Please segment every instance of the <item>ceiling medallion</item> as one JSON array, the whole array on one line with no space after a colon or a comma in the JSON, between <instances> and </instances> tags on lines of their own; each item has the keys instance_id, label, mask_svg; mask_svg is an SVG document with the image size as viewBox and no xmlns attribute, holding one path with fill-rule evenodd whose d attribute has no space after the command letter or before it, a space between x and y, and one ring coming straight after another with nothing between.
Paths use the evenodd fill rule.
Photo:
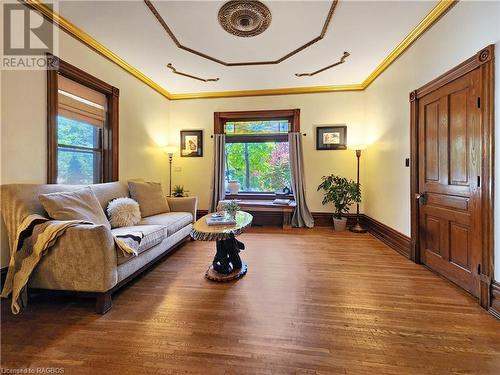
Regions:
<instances>
[{"instance_id":1,"label":"ceiling medallion","mask_svg":"<svg viewBox=\"0 0 500 375\"><path fill-rule=\"evenodd\" d=\"M219 11L218 18L220 25L230 34L241 37L252 37L260 34L266 30L270 24L272 19L271 13L267 6L261 2L256 0L231 0L224 4Z\"/></svg>"}]
</instances>

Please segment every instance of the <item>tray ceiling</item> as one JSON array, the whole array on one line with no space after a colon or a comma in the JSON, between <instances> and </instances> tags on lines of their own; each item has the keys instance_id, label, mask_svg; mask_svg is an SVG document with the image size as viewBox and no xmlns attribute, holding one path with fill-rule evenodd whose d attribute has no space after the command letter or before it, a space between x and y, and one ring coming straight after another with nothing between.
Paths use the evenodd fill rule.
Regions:
<instances>
[{"instance_id":1,"label":"tray ceiling","mask_svg":"<svg viewBox=\"0 0 500 375\"><path fill-rule=\"evenodd\" d=\"M171 94L198 93L289 88L294 89L315 86L331 86L360 85L411 31L428 15L438 2L434 1L339 1L336 5L331 1L262 1L272 13L272 22L264 32L254 37L243 38L227 33L218 22L218 12L224 1L151 1L155 14L144 0L128 1L60 1L57 9L60 15L95 39ZM322 35L323 30L323 37L280 62L266 65L227 66L202 55L206 55L226 63L275 61ZM311 76L297 74L316 71L336 63L345 51L351 55L344 63ZM217 77L219 80L200 80L192 77ZM177 71L186 74L177 74L166 66L171 63ZM160 20L164 21L172 35L168 33ZM182 45L187 49L182 49L175 43L175 39ZM330 23L326 22L334 7Z\"/></svg>"}]
</instances>

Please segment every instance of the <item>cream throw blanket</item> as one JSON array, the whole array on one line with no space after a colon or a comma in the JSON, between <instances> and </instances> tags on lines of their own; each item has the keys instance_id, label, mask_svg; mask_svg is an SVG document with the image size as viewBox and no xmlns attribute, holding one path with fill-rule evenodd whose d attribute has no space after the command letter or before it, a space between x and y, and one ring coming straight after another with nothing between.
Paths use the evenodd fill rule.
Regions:
<instances>
[{"instance_id":1,"label":"cream throw blanket","mask_svg":"<svg viewBox=\"0 0 500 375\"><path fill-rule=\"evenodd\" d=\"M51 220L38 214L32 214L23 219L17 229L15 238L11 239L11 256L7 275L1 297L7 298L12 293L11 309L14 314L18 314L27 304L27 295L26 288L30 276L42 257L56 242L59 237L62 236L67 229L79 225L94 225L86 221L78 220L63 221ZM136 256L140 240L131 241L128 239L121 239L114 236L116 246L122 251L125 256Z\"/></svg>"}]
</instances>

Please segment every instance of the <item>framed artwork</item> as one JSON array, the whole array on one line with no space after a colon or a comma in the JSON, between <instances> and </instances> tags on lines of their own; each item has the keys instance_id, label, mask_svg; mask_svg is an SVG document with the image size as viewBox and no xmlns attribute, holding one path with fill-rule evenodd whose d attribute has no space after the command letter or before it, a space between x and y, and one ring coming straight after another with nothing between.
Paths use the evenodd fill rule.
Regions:
<instances>
[{"instance_id":1,"label":"framed artwork","mask_svg":"<svg viewBox=\"0 0 500 375\"><path fill-rule=\"evenodd\" d=\"M347 150L347 126L343 125L331 125L327 126L316 126L316 150Z\"/></svg>"},{"instance_id":2,"label":"framed artwork","mask_svg":"<svg viewBox=\"0 0 500 375\"><path fill-rule=\"evenodd\" d=\"M180 157L203 157L203 130L182 130L180 132L181 140L180 145L181 143Z\"/></svg>"}]
</instances>

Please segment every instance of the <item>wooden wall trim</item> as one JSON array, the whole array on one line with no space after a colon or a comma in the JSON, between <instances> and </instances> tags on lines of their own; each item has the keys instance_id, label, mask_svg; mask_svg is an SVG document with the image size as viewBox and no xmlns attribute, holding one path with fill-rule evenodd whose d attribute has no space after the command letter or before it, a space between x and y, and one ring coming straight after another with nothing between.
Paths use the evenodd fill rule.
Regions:
<instances>
[{"instance_id":1,"label":"wooden wall trim","mask_svg":"<svg viewBox=\"0 0 500 375\"><path fill-rule=\"evenodd\" d=\"M500 282L494 281L493 281L491 285L491 304L488 311L494 316L498 319L500 319Z\"/></svg>"},{"instance_id":2,"label":"wooden wall trim","mask_svg":"<svg viewBox=\"0 0 500 375\"><path fill-rule=\"evenodd\" d=\"M311 214L314 220L314 225L317 227L333 227L333 213L327 212L312 212ZM350 226L356 224L356 214L343 214L343 216L347 218L347 225ZM360 214L360 221L363 222L364 215Z\"/></svg>"},{"instance_id":3,"label":"wooden wall trim","mask_svg":"<svg viewBox=\"0 0 500 375\"><path fill-rule=\"evenodd\" d=\"M395 250L406 258L410 259L410 254L411 242L411 238L390 227L368 216L363 215L363 225L367 228L369 232Z\"/></svg>"},{"instance_id":4,"label":"wooden wall trim","mask_svg":"<svg viewBox=\"0 0 500 375\"><path fill-rule=\"evenodd\" d=\"M494 57L494 45L493 44L484 48L468 59L445 73L416 90L416 99L420 98L437 89L476 69L480 66L491 61Z\"/></svg>"},{"instance_id":5,"label":"wooden wall trim","mask_svg":"<svg viewBox=\"0 0 500 375\"><path fill-rule=\"evenodd\" d=\"M411 241L409 237L382 223L364 214L360 214L360 224L364 227L373 235L405 257L410 258ZM333 228L332 213L324 212L311 212L315 223L315 227L329 227ZM356 221L356 214L343 215L348 218L348 226L354 225ZM207 214L209 210L197 210L197 219L198 219Z\"/></svg>"},{"instance_id":6,"label":"wooden wall trim","mask_svg":"<svg viewBox=\"0 0 500 375\"><path fill-rule=\"evenodd\" d=\"M360 214L360 224L367 229L369 233L370 233L395 250L406 258L410 258L410 245L411 241L409 237L382 223L364 214ZM332 213L325 213L313 212L312 214L315 221L315 226L326 227L332 227ZM348 217L348 226L354 225L356 220L356 214L348 214L344 216Z\"/></svg>"},{"instance_id":7,"label":"wooden wall trim","mask_svg":"<svg viewBox=\"0 0 500 375\"><path fill-rule=\"evenodd\" d=\"M286 109L282 110L266 110L244 111L220 112L214 112L214 134L223 134L224 130L224 123L229 120L235 121L242 120L269 119L289 119L291 126L290 132L300 132L300 109Z\"/></svg>"}]
</instances>

